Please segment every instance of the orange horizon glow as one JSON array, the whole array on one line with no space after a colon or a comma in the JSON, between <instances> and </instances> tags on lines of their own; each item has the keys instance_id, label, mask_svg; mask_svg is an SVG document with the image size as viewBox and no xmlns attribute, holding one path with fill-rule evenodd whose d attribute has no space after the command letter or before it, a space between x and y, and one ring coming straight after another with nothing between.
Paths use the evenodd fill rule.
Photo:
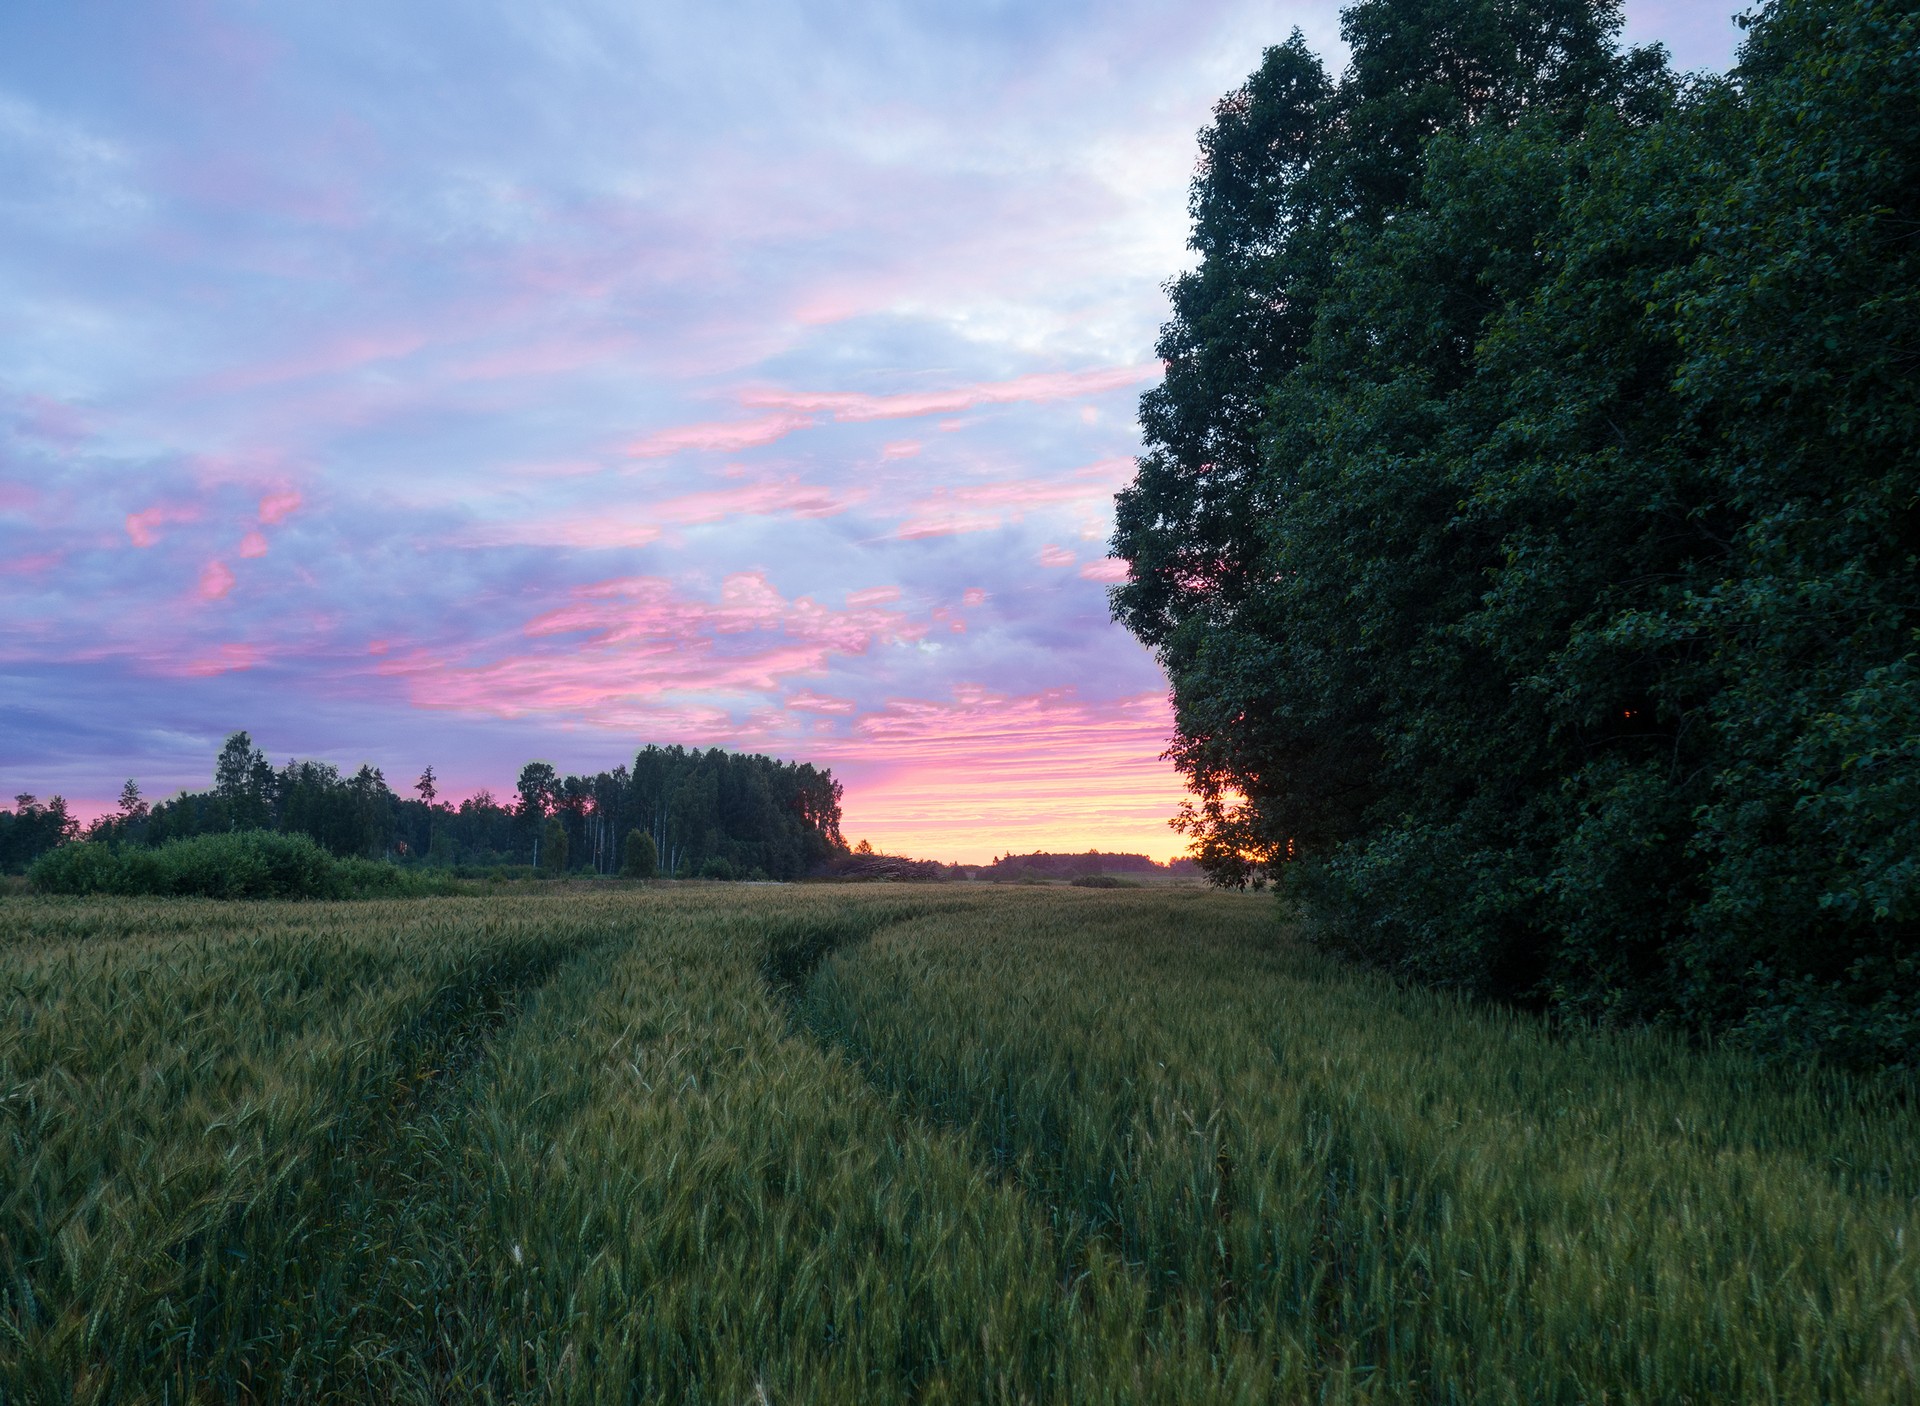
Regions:
<instances>
[{"instance_id":1,"label":"orange horizon glow","mask_svg":"<svg viewBox=\"0 0 1920 1406\"><path fill-rule=\"evenodd\" d=\"M1165 696L1152 694L1095 705L1083 703L1064 690L1020 699L974 693L951 705L897 703L885 713L860 719L857 738L814 750L815 759L832 766L844 785L842 829L850 845L864 839L882 852L968 864L985 863L1004 853L1104 851L1145 854L1160 863L1186 854L1188 841L1168 825L1188 793L1176 769L1161 758L1172 726Z\"/></svg>"}]
</instances>

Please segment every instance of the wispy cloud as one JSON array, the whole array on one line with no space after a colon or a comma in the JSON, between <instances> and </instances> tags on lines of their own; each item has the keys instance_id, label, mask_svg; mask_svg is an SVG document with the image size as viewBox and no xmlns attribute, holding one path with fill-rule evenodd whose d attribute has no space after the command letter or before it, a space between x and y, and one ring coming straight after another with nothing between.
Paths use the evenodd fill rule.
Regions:
<instances>
[{"instance_id":1,"label":"wispy cloud","mask_svg":"<svg viewBox=\"0 0 1920 1406\"><path fill-rule=\"evenodd\" d=\"M841 422L859 422L950 414L983 406L1057 401L1141 386L1161 376L1160 362L1068 372L1036 373L1005 380L968 384L940 389L884 394L791 391L755 389L742 394L744 404L826 414Z\"/></svg>"},{"instance_id":2,"label":"wispy cloud","mask_svg":"<svg viewBox=\"0 0 1920 1406\"><path fill-rule=\"evenodd\" d=\"M1110 501L1115 490L1132 476L1132 459L1111 459L1044 478L1010 479L956 486L938 486L913 504L908 516L893 529L893 536L907 540L994 530L1034 509L1072 505L1103 505Z\"/></svg>"},{"instance_id":3,"label":"wispy cloud","mask_svg":"<svg viewBox=\"0 0 1920 1406\"><path fill-rule=\"evenodd\" d=\"M303 505L302 495L296 490L280 489L268 493L261 498L258 507L258 519L264 525L275 525L283 521Z\"/></svg>"},{"instance_id":4,"label":"wispy cloud","mask_svg":"<svg viewBox=\"0 0 1920 1406\"><path fill-rule=\"evenodd\" d=\"M772 414L741 420L702 422L666 428L644 436L627 446L628 456L641 459L661 458L684 452L730 453L770 444L796 431L814 426L815 416L803 414Z\"/></svg>"},{"instance_id":5,"label":"wispy cloud","mask_svg":"<svg viewBox=\"0 0 1920 1406\"><path fill-rule=\"evenodd\" d=\"M215 559L206 563L200 575L197 591L200 598L205 601L218 600L228 595L235 585L236 578L232 570L221 560Z\"/></svg>"},{"instance_id":6,"label":"wispy cloud","mask_svg":"<svg viewBox=\"0 0 1920 1406\"><path fill-rule=\"evenodd\" d=\"M932 390L879 394L751 388L740 393L739 400L745 407L773 409L776 413L737 419L699 422L656 430L629 444L627 454L635 459L661 458L684 452L729 453L766 446L800 430L812 429L825 421L855 423L944 415L979 407L1057 401L1137 387L1161 375L1159 362L1070 372L1036 373L1006 380L973 383ZM882 447L883 458L911 457L921 445L898 440Z\"/></svg>"},{"instance_id":7,"label":"wispy cloud","mask_svg":"<svg viewBox=\"0 0 1920 1406\"><path fill-rule=\"evenodd\" d=\"M586 506L562 516L508 518L476 525L454 538L460 545L481 546L530 545L595 549L638 548L658 540L664 528L703 525L749 516L790 516L803 519L828 517L843 513L869 496L865 488L836 488L788 477L649 499L630 490L622 493L617 500Z\"/></svg>"},{"instance_id":8,"label":"wispy cloud","mask_svg":"<svg viewBox=\"0 0 1920 1406\"><path fill-rule=\"evenodd\" d=\"M164 529L170 526L198 521L202 514L198 505L183 504L160 504L127 515L125 519L126 534L134 547L149 548L159 541Z\"/></svg>"},{"instance_id":9,"label":"wispy cloud","mask_svg":"<svg viewBox=\"0 0 1920 1406\"><path fill-rule=\"evenodd\" d=\"M533 617L522 627L523 645L494 644L489 661L473 663L424 650L392 655L379 665L380 673L404 679L419 706L504 714L552 713L585 716L602 725L633 703L773 693L792 676L823 673L834 655L862 654L874 646L906 644L926 634L925 624L873 601L834 611L806 597L786 598L759 572L727 576L715 599L688 594L661 577L627 577L576 587L567 603Z\"/></svg>"}]
</instances>

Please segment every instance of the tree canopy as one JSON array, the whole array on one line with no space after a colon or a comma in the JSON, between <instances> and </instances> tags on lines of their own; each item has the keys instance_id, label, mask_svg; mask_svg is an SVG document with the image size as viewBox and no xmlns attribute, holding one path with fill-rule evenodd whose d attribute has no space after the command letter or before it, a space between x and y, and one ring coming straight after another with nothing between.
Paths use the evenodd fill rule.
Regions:
<instances>
[{"instance_id":1,"label":"tree canopy","mask_svg":"<svg viewBox=\"0 0 1920 1406\"><path fill-rule=\"evenodd\" d=\"M1863 1060L1905 1062L1920 1043L1920 527L1915 454L1920 18L1893 0L1776 0L1756 13L1737 68L1726 79L1672 76L1658 51L1621 49L1618 5L1597 0L1364 0L1344 14L1352 65L1336 82L1295 35L1215 110L1191 197L1196 268L1172 282L1164 380L1141 403L1148 450L1119 501L1114 549L1132 568L1113 607L1167 665L1177 716L1172 754L1198 795L1182 820L1210 872L1229 883L1270 868L1310 907L1323 942L1415 977L1596 1016L1661 1018Z\"/></svg>"},{"instance_id":2,"label":"tree canopy","mask_svg":"<svg viewBox=\"0 0 1920 1406\"><path fill-rule=\"evenodd\" d=\"M544 872L620 872L630 835L643 835L656 857L647 872L691 876L722 860L726 874L787 880L801 877L846 848L840 832L841 787L828 770L754 754L649 745L625 765L590 776L562 775L547 761L530 762L520 771L513 803L503 805L485 790L455 805L439 800L430 766L413 788L420 798L402 798L391 790L380 768L364 764L350 776L326 761L292 760L276 771L246 732L235 732L222 745L210 791L182 793L149 809L130 780L118 814L103 817L90 828L89 839L154 846L193 836L261 829L308 836L336 856L414 860L453 865L538 864ZM0 855L15 867L78 831L59 801L47 808L25 796L18 816L0 810L0 845L20 840Z\"/></svg>"}]
</instances>

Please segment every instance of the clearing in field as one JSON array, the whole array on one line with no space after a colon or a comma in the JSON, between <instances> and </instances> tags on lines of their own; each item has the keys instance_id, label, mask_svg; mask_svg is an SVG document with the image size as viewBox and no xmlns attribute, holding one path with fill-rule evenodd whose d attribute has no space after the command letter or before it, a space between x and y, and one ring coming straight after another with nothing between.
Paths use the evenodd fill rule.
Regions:
<instances>
[{"instance_id":1,"label":"clearing in field","mask_svg":"<svg viewBox=\"0 0 1920 1406\"><path fill-rule=\"evenodd\" d=\"M1916 1395L1916 1117L1885 1092L1823 1076L1794 1080L1652 1035L1552 1038L1537 1024L1347 972L1294 943L1269 901L1210 892L805 887L318 904L6 899L0 919L0 1401L393 1400L784 1402L1905 1401Z\"/></svg>"}]
</instances>

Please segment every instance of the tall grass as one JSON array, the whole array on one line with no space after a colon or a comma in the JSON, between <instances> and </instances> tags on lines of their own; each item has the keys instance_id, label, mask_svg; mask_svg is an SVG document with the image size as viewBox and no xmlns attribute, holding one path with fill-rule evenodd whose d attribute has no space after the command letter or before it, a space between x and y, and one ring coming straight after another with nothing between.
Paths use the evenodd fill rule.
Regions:
<instances>
[{"instance_id":1,"label":"tall grass","mask_svg":"<svg viewBox=\"0 0 1920 1406\"><path fill-rule=\"evenodd\" d=\"M1537 1024L1356 977L1292 944L1264 901L1190 891L924 890L816 887L302 905L0 898L0 1401L682 1401L1899 1401L1915 1397L1915 1116L1887 1092L1812 1075L1797 1081L1649 1036L1553 1038Z\"/></svg>"}]
</instances>

